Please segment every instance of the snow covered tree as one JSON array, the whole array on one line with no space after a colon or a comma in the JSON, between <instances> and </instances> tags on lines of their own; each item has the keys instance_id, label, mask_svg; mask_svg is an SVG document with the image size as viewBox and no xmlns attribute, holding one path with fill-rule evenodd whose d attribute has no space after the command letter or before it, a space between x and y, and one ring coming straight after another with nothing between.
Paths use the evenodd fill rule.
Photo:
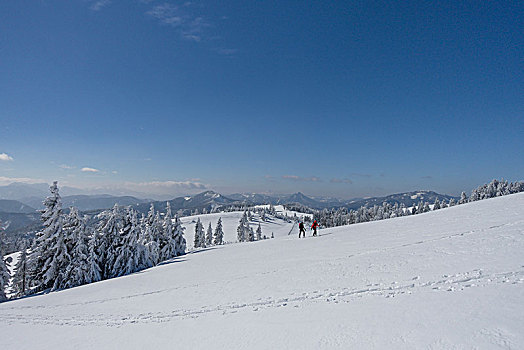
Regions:
<instances>
[{"instance_id":1,"label":"snow covered tree","mask_svg":"<svg viewBox=\"0 0 524 350\"><path fill-rule=\"evenodd\" d=\"M247 240L251 242L255 240L255 232L254 232L252 227L249 227L247 231Z\"/></svg>"},{"instance_id":2,"label":"snow covered tree","mask_svg":"<svg viewBox=\"0 0 524 350\"><path fill-rule=\"evenodd\" d=\"M207 246L211 246L213 243L213 232L211 222L210 222L208 226L208 227L206 235L206 244Z\"/></svg>"},{"instance_id":3,"label":"snow covered tree","mask_svg":"<svg viewBox=\"0 0 524 350\"><path fill-rule=\"evenodd\" d=\"M417 207L417 214L425 213L424 212L424 202L421 200L420 200Z\"/></svg>"},{"instance_id":4,"label":"snow covered tree","mask_svg":"<svg viewBox=\"0 0 524 350\"><path fill-rule=\"evenodd\" d=\"M247 237L247 231L248 219L247 214L244 210L244 213L239 222L239 226L237 228L237 238L239 242L243 242L246 241Z\"/></svg>"},{"instance_id":5,"label":"snow covered tree","mask_svg":"<svg viewBox=\"0 0 524 350\"><path fill-rule=\"evenodd\" d=\"M257 240L261 240L262 238L262 232L261 225L260 222L256 231L256 234Z\"/></svg>"},{"instance_id":6,"label":"snow covered tree","mask_svg":"<svg viewBox=\"0 0 524 350\"><path fill-rule=\"evenodd\" d=\"M162 229L162 238L160 246L159 259L160 261L164 261L169 259L175 256L176 246L173 235L173 229L174 229L172 220L173 220L171 208L170 203L166 201L166 213L163 220Z\"/></svg>"},{"instance_id":7,"label":"snow covered tree","mask_svg":"<svg viewBox=\"0 0 524 350\"><path fill-rule=\"evenodd\" d=\"M451 198L449 202L449 207L451 207L456 205L455 199L453 198Z\"/></svg>"},{"instance_id":8,"label":"snow covered tree","mask_svg":"<svg viewBox=\"0 0 524 350\"><path fill-rule=\"evenodd\" d=\"M102 278L102 271L100 265L100 263L102 260L99 254L98 248L100 240L97 232L93 231L89 240L88 245L87 270L87 274L86 283L90 283L100 281Z\"/></svg>"},{"instance_id":9,"label":"snow covered tree","mask_svg":"<svg viewBox=\"0 0 524 350\"><path fill-rule=\"evenodd\" d=\"M142 268L148 268L154 266L158 263L159 257L159 251L158 242L154 238L155 234L153 225L146 224L142 226L140 242L144 248L141 259L142 263L141 264Z\"/></svg>"},{"instance_id":10,"label":"snow covered tree","mask_svg":"<svg viewBox=\"0 0 524 350\"><path fill-rule=\"evenodd\" d=\"M433 210L436 210L441 209L440 200L439 202L438 196L435 200L433 208Z\"/></svg>"},{"instance_id":11,"label":"snow covered tree","mask_svg":"<svg viewBox=\"0 0 524 350\"><path fill-rule=\"evenodd\" d=\"M116 249L116 257L111 274L114 276L123 276L138 271L140 268L140 260L139 255L141 251L138 246L140 234L141 232L138 220L138 213L132 208L129 207L125 209L125 213L123 217L123 222L121 236L121 244Z\"/></svg>"},{"instance_id":12,"label":"snow covered tree","mask_svg":"<svg viewBox=\"0 0 524 350\"><path fill-rule=\"evenodd\" d=\"M63 287L68 288L86 284L90 280L89 271L89 263L88 258L89 254L87 230L86 228L87 216L83 218L80 217L76 208L72 208L66 219L66 223L63 225L69 229L67 229L68 235L71 239L72 245L70 252L71 259L70 263L66 268L66 275Z\"/></svg>"},{"instance_id":13,"label":"snow covered tree","mask_svg":"<svg viewBox=\"0 0 524 350\"><path fill-rule=\"evenodd\" d=\"M162 246L160 250L160 261L167 260L185 253L186 246L185 239L183 236L183 228L178 218L173 219L170 204L171 203L167 202L167 207L166 214L164 218L163 229L163 239L165 242Z\"/></svg>"},{"instance_id":14,"label":"snow covered tree","mask_svg":"<svg viewBox=\"0 0 524 350\"><path fill-rule=\"evenodd\" d=\"M62 230L57 232L55 240L55 244L52 248L53 254L50 261L46 264L48 268L46 272L44 282L48 281L52 282L51 289L53 291L59 289L65 288L65 286L67 279L66 271L71 261L71 257L68 250L66 242L66 231Z\"/></svg>"},{"instance_id":15,"label":"snow covered tree","mask_svg":"<svg viewBox=\"0 0 524 350\"><path fill-rule=\"evenodd\" d=\"M174 238L176 248L175 255L176 256L184 255L186 252L186 240L184 236L184 233L185 227L183 227L181 222L178 216L176 216L174 220L173 233L173 240Z\"/></svg>"},{"instance_id":16,"label":"snow covered tree","mask_svg":"<svg viewBox=\"0 0 524 350\"><path fill-rule=\"evenodd\" d=\"M443 208L447 208L448 206L448 205L446 201L446 199L443 199L441 203L440 202L440 207Z\"/></svg>"},{"instance_id":17,"label":"snow covered tree","mask_svg":"<svg viewBox=\"0 0 524 350\"><path fill-rule=\"evenodd\" d=\"M5 253L4 249L4 245L3 228L0 221L0 302L6 301L7 297L5 291L8 285L10 277L8 270L8 265L4 257Z\"/></svg>"},{"instance_id":18,"label":"snow covered tree","mask_svg":"<svg viewBox=\"0 0 524 350\"><path fill-rule=\"evenodd\" d=\"M199 247L206 248L205 235L202 223L201 222L199 217L195 226L194 249L195 248L201 248Z\"/></svg>"},{"instance_id":19,"label":"snow covered tree","mask_svg":"<svg viewBox=\"0 0 524 350\"><path fill-rule=\"evenodd\" d=\"M157 265L160 261L160 251L166 243L163 232L164 228L164 222L160 217L160 213L156 212L152 226L152 237L154 242L156 242L156 252L152 252L152 254L155 258L154 265Z\"/></svg>"},{"instance_id":20,"label":"snow covered tree","mask_svg":"<svg viewBox=\"0 0 524 350\"><path fill-rule=\"evenodd\" d=\"M219 245L223 244L223 238L224 234L223 232L222 221L220 217L219 220L218 220L213 239L213 244L215 245Z\"/></svg>"},{"instance_id":21,"label":"snow covered tree","mask_svg":"<svg viewBox=\"0 0 524 350\"><path fill-rule=\"evenodd\" d=\"M117 251L122 243L122 238L120 234L123 226L123 216L119 207L116 203L111 210L104 211L97 216L100 220L97 225L98 247L97 254L99 258L99 266L102 272L102 279L105 279L115 277L114 273L114 267L118 252Z\"/></svg>"},{"instance_id":22,"label":"snow covered tree","mask_svg":"<svg viewBox=\"0 0 524 350\"><path fill-rule=\"evenodd\" d=\"M149 209L146 219L146 223L150 225L152 225L154 221L156 215L153 203L151 203L150 207L150 211Z\"/></svg>"},{"instance_id":23,"label":"snow covered tree","mask_svg":"<svg viewBox=\"0 0 524 350\"><path fill-rule=\"evenodd\" d=\"M43 223L44 229L37 233L28 260L30 281L30 285L36 293L37 292L52 288L59 277L60 269L67 265L69 257L65 244L62 226L62 205L56 180L50 187L51 195L46 198L43 203L45 207L41 212L41 218Z\"/></svg>"},{"instance_id":24,"label":"snow covered tree","mask_svg":"<svg viewBox=\"0 0 524 350\"><path fill-rule=\"evenodd\" d=\"M459 204L463 204L468 202L468 200L465 192L464 191L461 193L461 197L458 203Z\"/></svg>"},{"instance_id":25,"label":"snow covered tree","mask_svg":"<svg viewBox=\"0 0 524 350\"><path fill-rule=\"evenodd\" d=\"M262 209L260 215L261 220L264 222L266 222L266 213L265 209Z\"/></svg>"},{"instance_id":26,"label":"snow covered tree","mask_svg":"<svg viewBox=\"0 0 524 350\"><path fill-rule=\"evenodd\" d=\"M28 284L27 254L28 244L26 240L23 240L21 248L20 255L16 264L14 268L14 274L12 282L11 289L15 297L20 297L24 296L29 293Z\"/></svg>"}]
</instances>

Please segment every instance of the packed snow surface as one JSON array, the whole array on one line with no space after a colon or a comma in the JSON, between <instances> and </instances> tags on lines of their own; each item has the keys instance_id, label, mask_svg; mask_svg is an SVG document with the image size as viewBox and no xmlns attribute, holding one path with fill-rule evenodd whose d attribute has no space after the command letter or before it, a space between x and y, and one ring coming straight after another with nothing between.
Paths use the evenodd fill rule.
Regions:
<instances>
[{"instance_id":1,"label":"packed snow surface","mask_svg":"<svg viewBox=\"0 0 524 350\"><path fill-rule=\"evenodd\" d=\"M3 349L253 349L524 349L524 193L471 203L413 216L322 230L319 237L298 238L298 232L259 242L232 244L195 251L154 268L127 276L67 290L0 304L0 337Z\"/></svg>"}]
</instances>

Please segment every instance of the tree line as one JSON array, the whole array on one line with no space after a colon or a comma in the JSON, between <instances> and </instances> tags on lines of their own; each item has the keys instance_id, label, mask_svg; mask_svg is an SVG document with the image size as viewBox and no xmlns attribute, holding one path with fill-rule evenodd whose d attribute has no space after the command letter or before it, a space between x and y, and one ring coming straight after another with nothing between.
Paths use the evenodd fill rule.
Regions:
<instances>
[{"instance_id":1,"label":"tree line","mask_svg":"<svg viewBox=\"0 0 524 350\"><path fill-rule=\"evenodd\" d=\"M103 211L95 217L95 224L89 225L89 216L81 216L76 208L72 207L67 214L63 212L57 181L50 187L51 195L46 198L41 215L44 228L36 234L32 244L21 249L20 256L15 266L11 288L15 298L48 290L55 290L73 287L110 278L126 275L154 266L165 260L184 254L186 250L186 241L184 237L184 229L178 217L173 217L169 203L165 214L161 215L151 207L147 215L141 215L131 207L122 207L115 205L112 209ZM7 299L4 290L10 278L4 260L0 258L0 301Z\"/></svg>"},{"instance_id":2,"label":"tree line","mask_svg":"<svg viewBox=\"0 0 524 350\"><path fill-rule=\"evenodd\" d=\"M524 192L524 182L509 182L505 180L498 180L494 179L490 183L482 185L472 190L470 196L467 196L465 192L461 193L460 199L456 201L452 197L448 203L445 199L439 200L437 196L432 206L430 203L421 201L418 204L408 208L403 204L395 203L393 205L385 201L382 205L375 205L372 207L363 206L356 210L348 210L347 208L331 209L332 210L325 209L314 212L314 218L322 227L333 227L358 223L373 221L418 214L466 203L520 192Z\"/></svg>"}]
</instances>

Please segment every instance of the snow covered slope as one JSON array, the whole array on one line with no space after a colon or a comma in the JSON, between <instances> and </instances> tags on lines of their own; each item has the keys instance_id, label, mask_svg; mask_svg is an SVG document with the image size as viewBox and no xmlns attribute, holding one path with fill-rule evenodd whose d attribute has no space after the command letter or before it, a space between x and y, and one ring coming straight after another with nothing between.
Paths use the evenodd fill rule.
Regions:
<instances>
[{"instance_id":1,"label":"snow covered slope","mask_svg":"<svg viewBox=\"0 0 524 350\"><path fill-rule=\"evenodd\" d=\"M189 249L193 247L195 228L197 220L200 218L204 228L206 233L210 222L214 233L219 218L222 219L224 238L226 242L237 242L237 233L236 231L240 220L244 213L240 211L235 212L218 213L208 214L203 214L184 217L181 218L182 224L186 229L184 233ZM266 222L260 220L258 214L253 213L253 218L250 222L251 227L256 231L259 223L261 224L262 234L267 236L269 238L273 233L275 237L287 236L294 224L268 215ZM304 215L308 214L300 214Z\"/></svg>"},{"instance_id":2,"label":"snow covered slope","mask_svg":"<svg viewBox=\"0 0 524 350\"><path fill-rule=\"evenodd\" d=\"M472 203L413 216L322 230L321 237L298 239L296 234L258 242L226 245L192 253L160 266L136 274L72 289L0 304L0 339L3 349L138 349L150 348L209 349L251 348L270 349L524 349L524 193Z\"/></svg>"}]
</instances>

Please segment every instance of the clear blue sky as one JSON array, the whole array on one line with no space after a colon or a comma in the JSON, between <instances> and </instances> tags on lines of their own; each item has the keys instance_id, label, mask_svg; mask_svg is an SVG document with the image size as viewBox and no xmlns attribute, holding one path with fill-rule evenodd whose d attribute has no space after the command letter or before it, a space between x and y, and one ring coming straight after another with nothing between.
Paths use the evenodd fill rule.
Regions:
<instances>
[{"instance_id":1,"label":"clear blue sky","mask_svg":"<svg viewBox=\"0 0 524 350\"><path fill-rule=\"evenodd\" d=\"M520 1L210 1L101 0L34 1L17 0L0 2L0 183L59 179L60 184L78 186L122 186L136 190L181 193L210 188L226 193L241 191L302 192L312 195L333 195L345 198L423 189L455 194L496 178L524 180L524 3Z\"/></svg>"}]
</instances>

